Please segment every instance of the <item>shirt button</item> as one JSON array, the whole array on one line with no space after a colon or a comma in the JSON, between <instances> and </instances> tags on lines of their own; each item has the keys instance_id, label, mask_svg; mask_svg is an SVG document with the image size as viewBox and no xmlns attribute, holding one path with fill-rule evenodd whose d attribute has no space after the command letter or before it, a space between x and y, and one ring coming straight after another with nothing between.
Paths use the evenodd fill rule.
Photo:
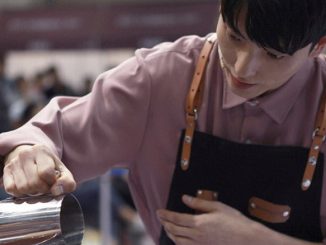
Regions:
<instances>
[{"instance_id":1,"label":"shirt button","mask_svg":"<svg viewBox=\"0 0 326 245\"><path fill-rule=\"evenodd\" d=\"M258 105L259 103L260 102L256 99L254 100L250 100L246 102L251 106L253 106L253 107Z\"/></svg>"}]
</instances>

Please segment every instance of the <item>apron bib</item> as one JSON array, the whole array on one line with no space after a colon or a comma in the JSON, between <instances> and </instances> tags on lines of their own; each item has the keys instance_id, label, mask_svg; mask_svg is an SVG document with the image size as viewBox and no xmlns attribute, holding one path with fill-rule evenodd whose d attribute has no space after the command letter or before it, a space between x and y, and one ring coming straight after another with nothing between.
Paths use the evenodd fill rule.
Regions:
<instances>
[{"instance_id":1,"label":"apron bib","mask_svg":"<svg viewBox=\"0 0 326 245\"><path fill-rule=\"evenodd\" d=\"M314 179L308 191L302 191L300 184L305 167L309 149L299 147L251 145L237 143L225 140L205 133L195 132L189 169L184 172L178 160L172 181L168 202L167 209L183 213L194 213L194 211L182 203L181 197L184 193L195 197L199 190L210 190L218 193L218 200L238 210L244 215L265 225L272 229L291 236L310 241L319 242L323 240L320 224L320 209L323 166L323 154L318 159ZM174 244L166 235L163 229L160 241L160 245L170 245ZM268 210L268 206L260 205L256 200L262 200L280 208L278 212L273 209ZM280 222L268 222L264 216L273 215L280 216ZM181 143L179 151L179 160L181 156ZM258 214L255 214L253 208L257 210ZM281 209L286 206L291 209ZM261 218L259 211L263 212Z\"/></svg>"},{"instance_id":2,"label":"apron bib","mask_svg":"<svg viewBox=\"0 0 326 245\"><path fill-rule=\"evenodd\" d=\"M194 214L196 212L183 204L181 198L184 193L193 196L200 196L204 192L209 195L216 195L218 200L236 209L249 218L259 222L276 231L301 239L314 242L321 242L323 238L320 225L320 208L323 177L323 168L324 156L319 152L320 146L323 142L326 129L325 128L324 110L320 110L317 119L317 123L311 148L288 146L276 146L245 144L230 141L206 133L195 131L197 113L201 102L203 89L202 78L207 62L209 54L215 40L214 35L205 44L201 54L187 99L186 116L187 126L181 137L176 166L171 185L166 209L178 212ZM160 245L174 245L173 241L168 238L163 228L160 238ZM325 105L325 95L321 102L321 109Z\"/></svg>"}]
</instances>

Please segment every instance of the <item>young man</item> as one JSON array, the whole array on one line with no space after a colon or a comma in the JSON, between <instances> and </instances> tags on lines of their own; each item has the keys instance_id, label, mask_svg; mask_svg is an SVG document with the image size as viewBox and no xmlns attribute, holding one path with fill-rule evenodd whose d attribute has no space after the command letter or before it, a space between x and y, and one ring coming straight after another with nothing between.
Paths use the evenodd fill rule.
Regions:
<instances>
[{"instance_id":1,"label":"young man","mask_svg":"<svg viewBox=\"0 0 326 245\"><path fill-rule=\"evenodd\" d=\"M151 49L137 50L135 56L114 69L99 76L91 93L83 98L60 97L55 99L28 123L15 131L0 135L0 154L6 156L3 180L6 191L16 196L51 192L54 196L73 191L77 183L101 174L113 166L123 166L130 169L130 186L137 207L149 232L157 244L200 245L224 244L321 244L326 236L326 185L323 179L326 174L322 157L326 150L323 140L325 133L324 111L325 102L322 98L326 76L326 60L319 55L325 46L326 20L326 2L322 0L286 0L264 1L221 0L221 14L217 28L217 43L213 41L215 35L211 34L204 38L194 36L184 37L173 43L164 43ZM207 38L211 42L204 44Z\"/></svg>"}]
</instances>

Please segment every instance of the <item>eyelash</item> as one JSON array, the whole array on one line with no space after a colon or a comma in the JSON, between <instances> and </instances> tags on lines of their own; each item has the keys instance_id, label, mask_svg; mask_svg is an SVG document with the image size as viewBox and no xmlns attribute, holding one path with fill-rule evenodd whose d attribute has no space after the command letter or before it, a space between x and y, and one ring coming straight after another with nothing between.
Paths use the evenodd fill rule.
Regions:
<instances>
[{"instance_id":1,"label":"eyelash","mask_svg":"<svg viewBox=\"0 0 326 245\"><path fill-rule=\"evenodd\" d=\"M273 59L278 60L280 60L284 58L285 57L281 55L277 55L272 53L268 51L266 51L266 54ZM228 34L231 40L238 42L242 41L242 39L235 35L231 33Z\"/></svg>"},{"instance_id":2,"label":"eyelash","mask_svg":"<svg viewBox=\"0 0 326 245\"><path fill-rule=\"evenodd\" d=\"M280 55L276 55L268 51L266 51L267 55L272 58L275 59L279 60L284 58L284 56Z\"/></svg>"},{"instance_id":3,"label":"eyelash","mask_svg":"<svg viewBox=\"0 0 326 245\"><path fill-rule=\"evenodd\" d=\"M237 41L241 41L241 38L240 38L235 35L230 33L229 36L232 40Z\"/></svg>"}]
</instances>

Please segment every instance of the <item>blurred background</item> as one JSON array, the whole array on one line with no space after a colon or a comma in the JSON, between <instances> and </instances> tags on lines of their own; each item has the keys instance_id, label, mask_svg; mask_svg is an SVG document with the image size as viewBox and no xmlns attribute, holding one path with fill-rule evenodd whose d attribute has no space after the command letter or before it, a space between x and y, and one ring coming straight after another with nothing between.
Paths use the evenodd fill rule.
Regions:
<instances>
[{"instance_id":1,"label":"blurred background","mask_svg":"<svg viewBox=\"0 0 326 245\"><path fill-rule=\"evenodd\" d=\"M45 105L53 96L62 95L82 96L89 92L94 81L99 74L117 65L133 55L135 49L143 47L151 47L161 42L173 41L182 36L195 34L202 35L215 31L218 9L218 0L0 0L0 133L18 127L27 121ZM75 193L81 204L85 215L86 227L86 233L82 245L153 245L152 241L148 237L136 211L127 184L127 169L113 169L100 178L81 184ZM5 198L6 194L0 190L0 198Z\"/></svg>"}]
</instances>

